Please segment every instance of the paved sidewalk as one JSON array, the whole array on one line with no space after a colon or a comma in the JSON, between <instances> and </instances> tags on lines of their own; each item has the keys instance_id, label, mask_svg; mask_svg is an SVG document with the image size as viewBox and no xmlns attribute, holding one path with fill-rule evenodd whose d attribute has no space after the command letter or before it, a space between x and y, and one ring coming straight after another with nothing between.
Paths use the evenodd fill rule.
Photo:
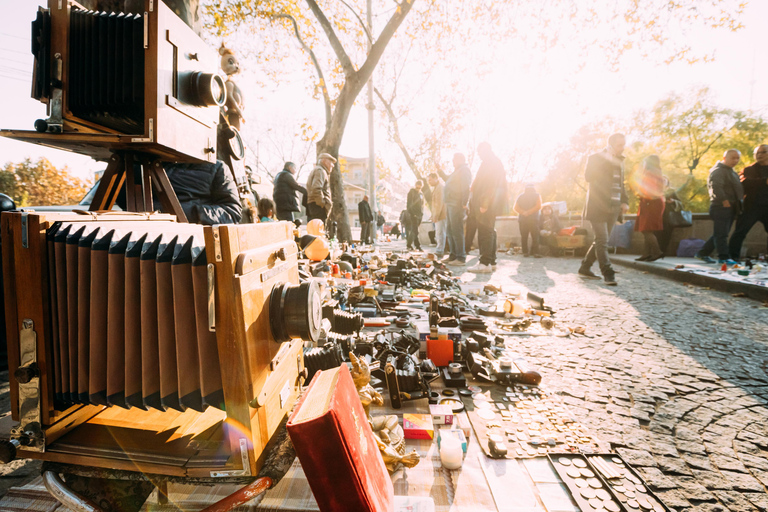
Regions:
<instances>
[{"instance_id":1,"label":"paved sidewalk","mask_svg":"<svg viewBox=\"0 0 768 512\"><path fill-rule=\"evenodd\" d=\"M706 264L694 258L685 258L669 257L653 262L635 262L636 255L623 255L612 255L611 259L614 264L656 274L667 278L700 286L707 287L729 293L742 293L749 297L759 300L768 300L768 272L744 277L733 273L721 271L721 265L713 264Z\"/></svg>"},{"instance_id":2,"label":"paved sidewalk","mask_svg":"<svg viewBox=\"0 0 768 512\"><path fill-rule=\"evenodd\" d=\"M583 280L576 275L580 260L558 258L526 259L520 257L502 258L494 275L463 274L465 281L513 285L518 283L545 296L547 302L557 310L556 320L587 326L586 336L528 338L518 340L519 349L541 373L547 389L562 394L577 419L606 441L640 471L668 505L679 510L743 512L768 509L768 373L768 308L753 300L680 283L627 268L620 270L618 287L606 287L601 281Z\"/></svg>"}]
</instances>

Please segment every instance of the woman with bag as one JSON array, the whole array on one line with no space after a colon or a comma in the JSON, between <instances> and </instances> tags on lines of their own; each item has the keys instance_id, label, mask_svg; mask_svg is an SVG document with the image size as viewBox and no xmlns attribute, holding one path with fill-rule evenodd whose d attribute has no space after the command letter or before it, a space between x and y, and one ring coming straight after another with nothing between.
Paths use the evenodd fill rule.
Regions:
<instances>
[{"instance_id":1,"label":"woman with bag","mask_svg":"<svg viewBox=\"0 0 768 512\"><path fill-rule=\"evenodd\" d=\"M655 233L658 240L660 249L662 253L666 254L674 229L677 228L690 227L692 224L692 216L690 211L684 210L684 204L677 194L678 190L672 187L668 178L664 175L663 179L665 191L664 193L665 201L665 206L663 218L663 229Z\"/></svg>"},{"instance_id":2,"label":"woman with bag","mask_svg":"<svg viewBox=\"0 0 768 512\"><path fill-rule=\"evenodd\" d=\"M663 180L659 157L655 155L650 155L643 160L643 168L635 180L635 189L639 198L639 203L637 219L634 230L642 233L645 241L643 255L635 260L651 262L663 258L664 254L660 248L655 232L663 230L663 217L665 206Z\"/></svg>"}]
</instances>

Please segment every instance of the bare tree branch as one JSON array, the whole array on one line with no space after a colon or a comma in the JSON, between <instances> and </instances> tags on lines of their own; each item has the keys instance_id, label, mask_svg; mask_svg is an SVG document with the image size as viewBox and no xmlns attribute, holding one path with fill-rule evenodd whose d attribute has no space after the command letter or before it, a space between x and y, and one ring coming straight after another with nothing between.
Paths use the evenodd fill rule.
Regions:
<instances>
[{"instance_id":1,"label":"bare tree branch","mask_svg":"<svg viewBox=\"0 0 768 512\"><path fill-rule=\"evenodd\" d=\"M299 31L297 22L293 16L289 14L282 13L273 16L274 19L288 19L293 25L295 35L300 45L309 55L318 75L320 85L324 102L325 112L325 126L326 130L330 128L332 114L331 105L331 101L322 69L314 52L304 41Z\"/></svg>"},{"instance_id":2,"label":"bare tree branch","mask_svg":"<svg viewBox=\"0 0 768 512\"><path fill-rule=\"evenodd\" d=\"M330 22L315 0L306 0L306 1L325 33L336 56L341 64L347 79L353 76L356 71L352 62L335 32Z\"/></svg>"},{"instance_id":3,"label":"bare tree branch","mask_svg":"<svg viewBox=\"0 0 768 512\"><path fill-rule=\"evenodd\" d=\"M369 42L373 43L373 38L367 26L363 21L355 9L344 0L340 0L353 14L358 21L369 41Z\"/></svg>"},{"instance_id":4,"label":"bare tree branch","mask_svg":"<svg viewBox=\"0 0 768 512\"><path fill-rule=\"evenodd\" d=\"M415 0L403 0L398 6L394 15L390 19L373 45L364 63L359 70L359 79L364 83L369 79L380 59L390 40L411 9ZM306 0L310 2L315 0Z\"/></svg>"}]
</instances>

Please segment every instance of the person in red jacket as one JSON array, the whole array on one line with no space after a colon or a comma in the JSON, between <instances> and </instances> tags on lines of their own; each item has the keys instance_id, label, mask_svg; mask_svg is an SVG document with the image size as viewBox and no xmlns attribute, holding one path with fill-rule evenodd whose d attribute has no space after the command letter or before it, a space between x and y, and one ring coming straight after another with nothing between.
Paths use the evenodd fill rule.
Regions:
<instances>
[{"instance_id":1,"label":"person in red jacket","mask_svg":"<svg viewBox=\"0 0 768 512\"><path fill-rule=\"evenodd\" d=\"M661 170L659 156L651 155L644 159L642 169L634 181L634 187L639 198L638 214L634 229L643 234L645 245L643 254L635 261L653 261L663 258L664 254L659 245L655 232L663 230L663 215L665 207L664 190L664 178Z\"/></svg>"},{"instance_id":2,"label":"person in red jacket","mask_svg":"<svg viewBox=\"0 0 768 512\"><path fill-rule=\"evenodd\" d=\"M737 220L735 230L729 241L729 251L731 259L736 261L740 258L742 243L751 229L757 222L761 222L768 233L768 144L761 144L755 148L754 153L755 163L744 168L740 177L744 191L744 211Z\"/></svg>"}]
</instances>

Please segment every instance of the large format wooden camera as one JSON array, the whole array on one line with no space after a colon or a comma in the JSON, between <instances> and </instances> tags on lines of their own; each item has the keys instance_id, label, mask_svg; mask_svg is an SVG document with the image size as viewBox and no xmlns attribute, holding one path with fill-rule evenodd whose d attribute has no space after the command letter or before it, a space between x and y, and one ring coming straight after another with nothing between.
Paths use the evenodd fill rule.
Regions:
<instances>
[{"instance_id":1,"label":"large format wooden camera","mask_svg":"<svg viewBox=\"0 0 768 512\"><path fill-rule=\"evenodd\" d=\"M2 135L30 142L52 146L106 160L116 151L130 151L155 155L166 161L215 161L219 107L226 101L226 89L218 70L218 55L160 0L144 0L144 8L135 14L88 10L73 0L49 0L47 9L40 9L33 24L32 45L35 61L32 96L47 104L49 117L35 122L36 131L4 130Z\"/></svg>"},{"instance_id":2,"label":"large format wooden camera","mask_svg":"<svg viewBox=\"0 0 768 512\"><path fill-rule=\"evenodd\" d=\"M3 212L1 224L12 413L0 428L12 435L0 448L1 459L9 460L15 456L85 466L181 477L214 478L256 475L264 460L266 446L295 400L304 376L301 339L315 340L322 317L317 283L298 283L297 249L289 222L205 227L178 223L168 214L112 214L92 215Z\"/></svg>"},{"instance_id":3,"label":"large format wooden camera","mask_svg":"<svg viewBox=\"0 0 768 512\"><path fill-rule=\"evenodd\" d=\"M31 96L47 104L49 118L35 121L35 130L0 130L0 136L75 152L108 162L90 210L110 210L125 183L127 207L129 211L153 211L153 195L157 196L166 212L175 214L180 221L187 221L162 167L162 162L215 162L217 150L217 126L219 122L219 107L226 102L226 88L218 70L217 53L160 0L138 0L144 7L129 13L90 10L75 0L48 0L48 9L40 8L32 25L32 49L35 59Z\"/></svg>"}]
</instances>

